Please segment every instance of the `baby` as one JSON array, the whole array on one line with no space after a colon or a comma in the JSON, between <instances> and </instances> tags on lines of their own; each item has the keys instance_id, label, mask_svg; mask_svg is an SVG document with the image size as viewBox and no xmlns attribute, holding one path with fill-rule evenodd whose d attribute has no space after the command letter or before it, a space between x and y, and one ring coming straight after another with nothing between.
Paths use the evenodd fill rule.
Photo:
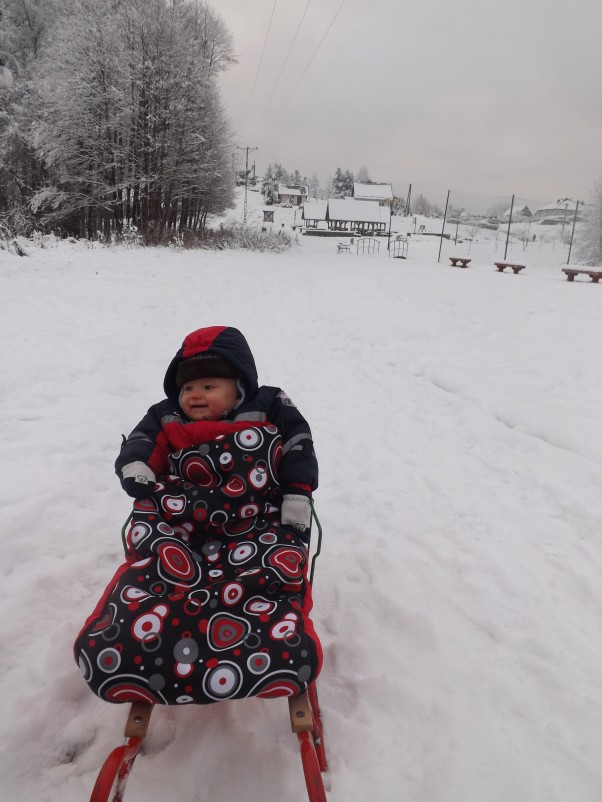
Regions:
<instances>
[{"instance_id":1,"label":"baby","mask_svg":"<svg viewBox=\"0 0 602 802\"><path fill-rule=\"evenodd\" d=\"M150 496L156 487L156 477L168 471L168 457L171 452L205 441L207 422L221 423L260 422L277 426L282 438L282 456L279 466L279 480L282 491L281 523L292 526L300 533L309 532L311 521L310 499L318 483L318 467L309 425L284 391L277 387L259 386L255 361L246 340L240 331L232 327L215 326L199 329L188 335L168 367L164 382L165 399L151 407L123 444L115 467L125 492L135 498L140 499Z\"/></svg>"},{"instance_id":2,"label":"baby","mask_svg":"<svg viewBox=\"0 0 602 802\"><path fill-rule=\"evenodd\" d=\"M309 425L282 389L258 385L254 360L245 338L236 328L215 326L190 333L168 367L164 382L165 398L151 407L124 443L115 466L125 491L135 499L126 541L126 562L119 567L75 642L75 656L88 686L106 702L145 701L164 704L206 704L229 699L299 695L309 687L320 671L323 653L310 616L312 600L307 573L312 491L317 487L318 471Z\"/></svg>"}]
</instances>

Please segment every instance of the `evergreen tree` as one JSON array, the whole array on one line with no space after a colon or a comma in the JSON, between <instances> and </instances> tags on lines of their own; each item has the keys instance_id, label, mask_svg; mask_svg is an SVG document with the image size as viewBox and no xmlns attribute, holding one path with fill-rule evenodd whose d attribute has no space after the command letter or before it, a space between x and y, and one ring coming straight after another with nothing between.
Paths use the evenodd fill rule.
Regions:
<instances>
[{"instance_id":1,"label":"evergreen tree","mask_svg":"<svg viewBox=\"0 0 602 802\"><path fill-rule=\"evenodd\" d=\"M261 192L264 197L266 204L271 205L277 202L278 198L278 182L276 178L274 169L270 163L264 173Z\"/></svg>"},{"instance_id":2,"label":"evergreen tree","mask_svg":"<svg viewBox=\"0 0 602 802\"><path fill-rule=\"evenodd\" d=\"M320 183L318 178L315 172L314 172L309 180L308 184L309 188L309 193L311 197L315 198L319 197L320 187Z\"/></svg>"},{"instance_id":3,"label":"evergreen tree","mask_svg":"<svg viewBox=\"0 0 602 802\"><path fill-rule=\"evenodd\" d=\"M344 172L337 166L332 183L332 194L334 198L341 198L351 196L353 195L353 190L354 178L352 173L348 170Z\"/></svg>"},{"instance_id":4,"label":"evergreen tree","mask_svg":"<svg viewBox=\"0 0 602 802\"><path fill-rule=\"evenodd\" d=\"M366 183L371 181L368 170L365 166L361 166L358 172L356 181Z\"/></svg>"}]
</instances>

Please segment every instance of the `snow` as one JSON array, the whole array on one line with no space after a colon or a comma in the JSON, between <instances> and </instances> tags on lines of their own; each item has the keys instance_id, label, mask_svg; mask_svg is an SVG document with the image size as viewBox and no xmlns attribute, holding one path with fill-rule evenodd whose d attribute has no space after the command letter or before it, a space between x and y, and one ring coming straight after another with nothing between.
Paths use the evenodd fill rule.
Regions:
<instances>
[{"instance_id":1,"label":"snow","mask_svg":"<svg viewBox=\"0 0 602 802\"><path fill-rule=\"evenodd\" d=\"M496 272L490 254L503 258L503 240L483 231L479 242L444 243L442 262L437 265L438 237L411 237L408 261L387 259L384 239L380 255L337 254L334 240L302 237L285 254L87 247L67 242L30 246L27 259L0 250L2 353L0 377L4 469L0 500L3 521L0 782L3 799L72 802L88 799L101 762L121 740L127 708L105 704L89 692L72 657L71 644L121 559L120 529L130 506L112 470L121 437L160 396L165 367L187 332L202 325L230 324L244 331L255 353L262 382L283 386L311 423L322 471L315 504L326 536L316 569L314 621L325 648L325 664L318 685L326 729L332 802L599 802L602 785L599 734L601 725L602 605L601 595L602 443L598 433L602 396L600 287L588 281L567 282L560 270L567 251L552 243L516 246L509 257L528 265L519 275ZM155 709L145 747L128 784L126 802L258 799L268 802L307 800L296 740L289 730L286 700L248 700L199 708ZM469 269L451 268L445 255L472 248ZM277 229L294 211L277 209ZM411 223L393 218L400 232Z\"/></svg>"}]
</instances>

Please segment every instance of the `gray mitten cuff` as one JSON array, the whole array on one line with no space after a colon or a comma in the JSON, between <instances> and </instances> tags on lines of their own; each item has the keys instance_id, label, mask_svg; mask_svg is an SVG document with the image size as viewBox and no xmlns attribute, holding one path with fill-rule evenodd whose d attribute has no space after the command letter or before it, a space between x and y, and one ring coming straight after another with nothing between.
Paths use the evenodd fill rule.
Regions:
<instances>
[{"instance_id":1,"label":"gray mitten cuff","mask_svg":"<svg viewBox=\"0 0 602 802\"><path fill-rule=\"evenodd\" d=\"M284 494L281 509L281 523L284 525L289 525L301 532L309 530L311 523L311 508L310 499L306 496L294 494Z\"/></svg>"},{"instance_id":2,"label":"gray mitten cuff","mask_svg":"<svg viewBox=\"0 0 602 802\"><path fill-rule=\"evenodd\" d=\"M154 473L147 464L141 461L137 461L123 465L121 483L123 488L127 494L134 498L142 498L150 496L154 490L155 486L156 478Z\"/></svg>"}]
</instances>

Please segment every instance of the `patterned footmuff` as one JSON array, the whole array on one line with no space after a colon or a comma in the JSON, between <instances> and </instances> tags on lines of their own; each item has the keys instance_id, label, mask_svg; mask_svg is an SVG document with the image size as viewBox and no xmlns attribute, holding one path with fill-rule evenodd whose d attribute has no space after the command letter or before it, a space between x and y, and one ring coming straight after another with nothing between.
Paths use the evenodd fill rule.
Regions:
<instances>
[{"instance_id":1,"label":"patterned footmuff","mask_svg":"<svg viewBox=\"0 0 602 802\"><path fill-rule=\"evenodd\" d=\"M87 683L100 698L115 703L141 700L162 704L201 704L252 696L269 697L298 695L315 679L321 666L321 648L309 616L312 604L307 572L307 546L296 531L279 523L280 489L277 478L282 446L277 427L254 425L170 455L170 475L161 477L152 498L136 501L127 537L127 562L119 568L76 641L75 655Z\"/></svg>"}]
</instances>

